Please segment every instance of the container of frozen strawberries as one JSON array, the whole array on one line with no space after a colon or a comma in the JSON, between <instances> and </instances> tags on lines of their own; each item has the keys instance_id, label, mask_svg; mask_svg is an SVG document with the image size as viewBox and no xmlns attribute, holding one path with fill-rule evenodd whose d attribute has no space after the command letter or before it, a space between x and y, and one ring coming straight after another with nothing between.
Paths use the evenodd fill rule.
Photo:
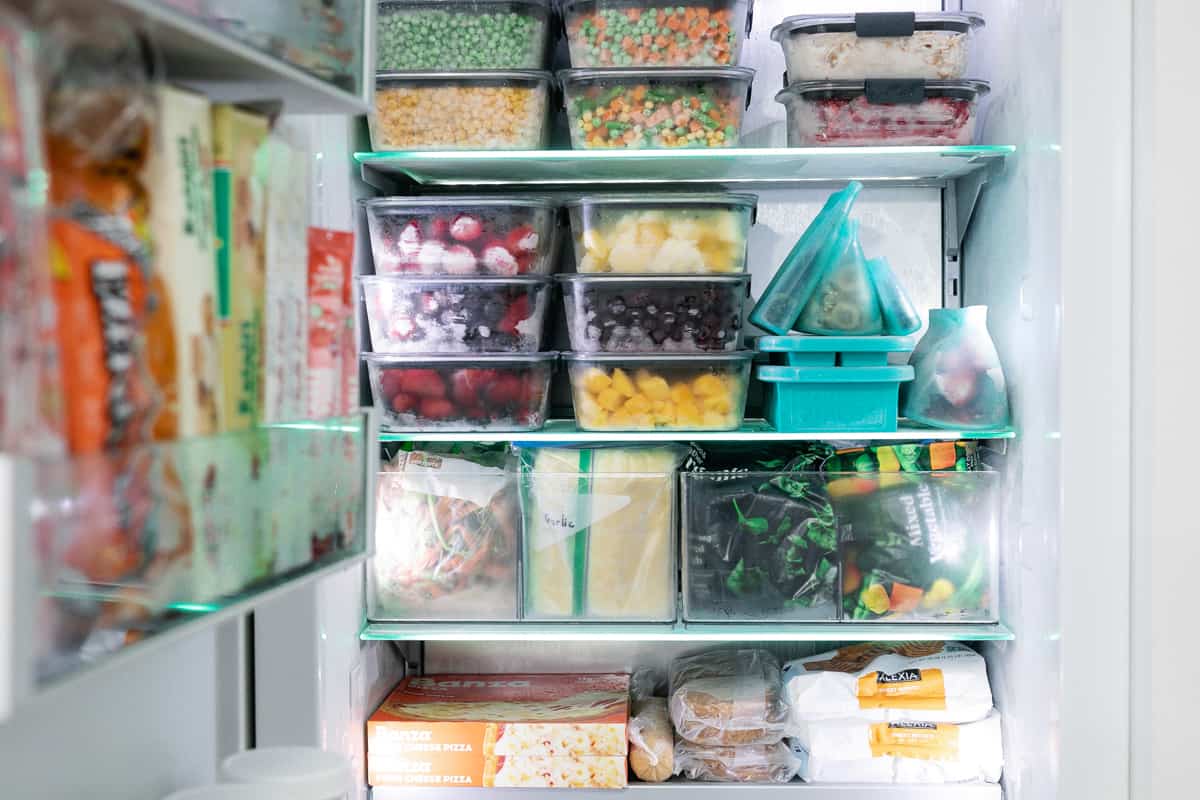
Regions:
<instances>
[{"instance_id":1,"label":"container of frozen strawberries","mask_svg":"<svg viewBox=\"0 0 1200 800\"><path fill-rule=\"evenodd\" d=\"M784 105L787 112L788 145L792 147L807 146L968 145L976 143L980 130L979 100L991 89L985 81L964 80L878 79L862 81L807 81L790 84L776 96L776 101Z\"/></svg>"},{"instance_id":2,"label":"container of frozen strawberries","mask_svg":"<svg viewBox=\"0 0 1200 800\"><path fill-rule=\"evenodd\" d=\"M526 196L454 196L450 197L399 197L374 199L365 203L376 275L422 274L427 275L491 276L546 275L554 268L558 208L549 198Z\"/></svg>"},{"instance_id":3,"label":"container of frozen strawberries","mask_svg":"<svg viewBox=\"0 0 1200 800\"><path fill-rule=\"evenodd\" d=\"M472 355L448 354L401 356L370 353L363 356L368 368L375 403L382 415L384 428L397 431L531 431L540 429L545 424L551 375L557 355L553 353L535 353L519 355Z\"/></svg>"},{"instance_id":4,"label":"container of frozen strawberries","mask_svg":"<svg viewBox=\"0 0 1200 800\"><path fill-rule=\"evenodd\" d=\"M509 278L490 276L469 277L418 275L390 275L360 277L373 352L386 354L445 353L531 353L540 350L547 307L552 289L551 278L539 276L517 276Z\"/></svg>"}]
</instances>

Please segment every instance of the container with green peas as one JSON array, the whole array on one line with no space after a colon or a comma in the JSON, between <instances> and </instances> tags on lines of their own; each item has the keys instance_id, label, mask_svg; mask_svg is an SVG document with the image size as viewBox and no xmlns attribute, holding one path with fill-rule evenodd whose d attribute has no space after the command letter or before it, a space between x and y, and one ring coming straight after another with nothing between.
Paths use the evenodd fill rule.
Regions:
<instances>
[{"instance_id":1,"label":"container with green peas","mask_svg":"<svg viewBox=\"0 0 1200 800\"><path fill-rule=\"evenodd\" d=\"M551 16L550 0L384 0L378 4L377 25L377 70L384 71L541 69L545 64Z\"/></svg>"}]
</instances>

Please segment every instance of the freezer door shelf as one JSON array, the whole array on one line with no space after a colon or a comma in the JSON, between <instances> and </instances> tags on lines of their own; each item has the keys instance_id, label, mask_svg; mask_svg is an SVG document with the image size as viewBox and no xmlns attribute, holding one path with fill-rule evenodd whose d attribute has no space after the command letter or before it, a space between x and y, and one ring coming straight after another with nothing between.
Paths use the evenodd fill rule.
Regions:
<instances>
[{"instance_id":1,"label":"freezer door shelf","mask_svg":"<svg viewBox=\"0 0 1200 800\"><path fill-rule=\"evenodd\" d=\"M1002 790L999 785L982 783L939 785L845 784L809 784L797 782L785 784L704 783L684 781L673 781L660 784L632 783L626 790L571 790L565 794L571 798L612 798L618 796L642 800L701 797L705 800L736 800L751 791L756 799L841 800L1001 800ZM406 788L378 787L371 790L371 800L476 800L484 793L490 798L509 798L513 800L531 800L535 798L561 798L564 794L562 790L519 788L489 789L483 792L478 788Z\"/></svg>"}]
</instances>

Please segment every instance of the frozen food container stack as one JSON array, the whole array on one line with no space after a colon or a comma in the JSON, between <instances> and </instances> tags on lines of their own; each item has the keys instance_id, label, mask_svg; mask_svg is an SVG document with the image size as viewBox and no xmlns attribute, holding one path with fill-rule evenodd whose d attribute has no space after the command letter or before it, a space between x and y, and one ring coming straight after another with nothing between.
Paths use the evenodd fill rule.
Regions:
<instances>
[{"instance_id":1,"label":"frozen food container stack","mask_svg":"<svg viewBox=\"0 0 1200 800\"><path fill-rule=\"evenodd\" d=\"M682 4L628 0L566 0L562 6L572 68L559 73L573 148L579 149L702 148L738 147L744 114L749 101L754 70L735 66L752 22L751 4L745 0L695 0Z\"/></svg>"},{"instance_id":2,"label":"frozen food container stack","mask_svg":"<svg viewBox=\"0 0 1200 800\"><path fill-rule=\"evenodd\" d=\"M555 250L557 207L548 199L536 197L460 196L385 198L365 202L376 275L361 278L373 353L366 355L374 396L387 428L403 430L535 430L544 425L550 377L556 354L541 352L545 317L553 287L550 277Z\"/></svg>"},{"instance_id":3,"label":"frozen food container stack","mask_svg":"<svg viewBox=\"0 0 1200 800\"><path fill-rule=\"evenodd\" d=\"M979 135L979 100L991 89L985 81L965 79L969 67L973 32L985 24L982 15L966 12L924 13L903 12L789 17L773 29L771 37L782 45L787 65L784 88L775 98L787 108L788 146L957 145L975 144Z\"/></svg>"},{"instance_id":4,"label":"frozen food container stack","mask_svg":"<svg viewBox=\"0 0 1200 800\"><path fill-rule=\"evenodd\" d=\"M579 427L588 430L729 430L741 425L752 353L741 350L744 309L750 278L745 274L747 239L757 203L754 194L704 194L584 196L568 204L574 241L577 273L557 276L562 288L572 352L566 355Z\"/></svg>"},{"instance_id":5,"label":"frozen food container stack","mask_svg":"<svg viewBox=\"0 0 1200 800\"><path fill-rule=\"evenodd\" d=\"M913 380L913 367L888 365L888 354L912 351L913 343L904 337L920 329L921 319L885 258L866 259L859 238L859 221L848 217L862 184L854 182L833 195L788 255L749 316L755 324L776 335L758 338L756 348L773 360L757 368L757 378L766 384L765 416L778 430L811 432L840 431L884 432L897 430L899 384Z\"/></svg>"},{"instance_id":6,"label":"frozen food container stack","mask_svg":"<svg viewBox=\"0 0 1200 800\"><path fill-rule=\"evenodd\" d=\"M507 150L540 149L546 145L554 77L545 70L553 15L550 0L386 0L377 6L377 70L375 108L370 118L371 147L376 150Z\"/></svg>"}]
</instances>

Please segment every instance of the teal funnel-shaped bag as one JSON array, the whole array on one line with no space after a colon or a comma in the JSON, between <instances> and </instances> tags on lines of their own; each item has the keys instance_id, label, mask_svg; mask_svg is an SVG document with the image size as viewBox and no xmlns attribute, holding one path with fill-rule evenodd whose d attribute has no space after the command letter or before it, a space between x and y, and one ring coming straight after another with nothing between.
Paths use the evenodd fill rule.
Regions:
<instances>
[{"instance_id":1,"label":"teal funnel-shaped bag","mask_svg":"<svg viewBox=\"0 0 1200 800\"><path fill-rule=\"evenodd\" d=\"M781 266L750 315L750 320L760 327L782 337L794 331L811 334L836 336L907 335L919 330L921 321L913 305L885 259L866 260L859 238L859 222L847 217L862 184L852 181L846 188L832 195L819 215L806 230Z\"/></svg>"},{"instance_id":2,"label":"teal funnel-shaped bag","mask_svg":"<svg viewBox=\"0 0 1200 800\"><path fill-rule=\"evenodd\" d=\"M909 363L914 369L916 379L903 387L901 393L902 415L915 421L936 427L967 430L1001 429L1009 424L1009 408L1005 378L997 351L987 329L987 306L969 306L961 309L935 309L930 311L929 328L911 355Z\"/></svg>"}]
</instances>

